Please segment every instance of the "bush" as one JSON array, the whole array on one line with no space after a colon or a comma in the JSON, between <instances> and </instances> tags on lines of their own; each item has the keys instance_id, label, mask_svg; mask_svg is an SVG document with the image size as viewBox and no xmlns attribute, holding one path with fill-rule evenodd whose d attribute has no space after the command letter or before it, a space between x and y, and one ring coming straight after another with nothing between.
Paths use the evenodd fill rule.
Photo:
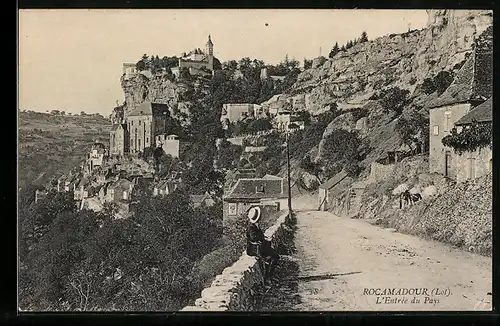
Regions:
<instances>
[{"instance_id":1,"label":"bush","mask_svg":"<svg viewBox=\"0 0 500 326\"><path fill-rule=\"evenodd\" d=\"M324 170L328 177L334 175L343 169L350 174L354 175L358 173L359 169L358 165L361 159L358 151L362 144L357 132L355 131L348 131L341 129L335 129L325 140L322 152L321 161L324 166Z\"/></svg>"},{"instance_id":2,"label":"bush","mask_svg":"<svg viewBox=\"0 0 500 326\"><path fill-rule=\"evenodd\" d=\"M389 89L382 91L380 95L379 94L380 103L384 110L389 111L393 111L398 115L402 113L404 107L407 105L408 101L409 91L407 90L403 90L397 87L394 87Z\"/></svg>"},{"instance_id":3,"label":"bush","mask_svg":"<svg viewBox=\"0 0 500 326\"><path fill-rule=\"evenodd\" d=\"M422 90L427 94L431 94L435 92L440 95L446 90L453 81L454 77L454 73L447 71L441 71L432 78L427 78L423 81L422 86Z\"/></svg>"}]
</instances>

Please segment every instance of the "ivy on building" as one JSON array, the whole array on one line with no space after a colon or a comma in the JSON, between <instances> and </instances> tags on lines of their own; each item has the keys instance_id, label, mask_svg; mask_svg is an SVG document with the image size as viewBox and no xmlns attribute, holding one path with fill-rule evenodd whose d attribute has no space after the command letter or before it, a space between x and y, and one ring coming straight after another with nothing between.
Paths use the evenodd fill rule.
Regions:
<instances>
[{"instance_id":1,"label":"ivy on building","mask_svg":"<svg viewBox=\"0 0 500 326\"><path fill-rule=\"evenodd\" d=\"M442 145L453 148L456 153L461 155L465 152L473 152L479 149L485 148L487 147L492 148L492 123L479 123L475 120L469 125L464 127L462 131L458 132L456 128L452 129L450 134L442 138Z\"/></svg>"}]
</instances>

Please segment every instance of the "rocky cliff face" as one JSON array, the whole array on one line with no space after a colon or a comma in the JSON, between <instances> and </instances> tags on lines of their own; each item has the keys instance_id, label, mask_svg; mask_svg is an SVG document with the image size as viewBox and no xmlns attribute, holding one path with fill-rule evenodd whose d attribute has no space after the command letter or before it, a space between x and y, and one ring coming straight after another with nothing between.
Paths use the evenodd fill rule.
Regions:
<instances>
[{"instance_id":1,"label":"rocky cliff face","mask_svg":"<svg viewBox=\"0 0 500 326\"><path fill-rule=\"evenodd\" d=\"M188 99L187 93L200 86L199 82L189 83L171 81L166 74L159 73L148 77L140 73L130 77L121 76L121 84L125 97L125 101L124 105L125 115L132 109L145 101L167 104L171 107L173 116L179 118L183 115L179 113L183 113L188 117L190 113L191 103Z\"/></svg>"},{"instance_id":2,"label":"rocky cliff face","mask_svg":"<svg viewBox=\"0 0 500 326\"><path fill-rule=\"evenodd\" d=\"M355 45L347 51L338 53L335 57L327 60L320 66L306 70L300 74L296 83L289 93L281 97L280 102L291 104L295 110L305 109L314 113L322 110L332 102L337 102L342 107L363 106L375 91L388 87L396 86L413 92L418 84L442 70L456 70L464 60L467 53L471 51L474 38L492 25L492 12L485 10L428 10L428 26L422 30L416 30L401 34L393 34Z\"/></svg>"}]
</instances>

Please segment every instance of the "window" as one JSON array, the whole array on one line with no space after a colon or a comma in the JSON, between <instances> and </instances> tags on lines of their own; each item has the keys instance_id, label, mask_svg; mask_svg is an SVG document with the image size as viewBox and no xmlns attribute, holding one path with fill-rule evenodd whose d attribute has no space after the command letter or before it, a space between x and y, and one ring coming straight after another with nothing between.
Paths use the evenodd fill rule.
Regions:
<instances>
[{"instance_id":1,"label":"window","mask_svg":"<svg viewBox=\"0 0 500 326\"><path fill-rule=\"evenodd\" d=\"M475 177L475 166L476 162L475 158L471 157L469 158L468 159L468 179L474 179Z\"/></svg>"},{"instance_id":2,"label":"window","mask_svg":"<svg viewBox=\"0 0 500 326\"><path fill-rule=\"evenodd\" d=\"M141 146L141 139L138 139L138 145L140 149Z\"/></svg>"},{"instance_id":3,"label":"window","mask_svg":"<svg viewBox=\"0 0 500 326\"><path fill-rule=\"evenodd\" d=\"M433 135L439 135L439 127L440 126L437 125L433 126Z\"/></svg>"},{"instance_id":4,"label":"window","mask_svg":"<svg viewBox=\"0 0 500 326\"><path fill-rule=\"evenodd\" d=\"M123 191L123 199L126 200L128 199L128 195L127 191Z\"/></svg>"},{"instance_id":5,"label":"window","mask_svg":"<svg viewBox=\"0 0 500 326\"><path fill-rule=\"evenodd\" d=\"M131 124L134 125L134 121L132 119Z\"/></svg>"},{"instance_id":6,"label":"window","mask_svg":"<svg viewBox=\"0 0 500 326\"><path fill-rule=\"evenodd\" d=\"M450 123L451 113L452 112L449 111L445 112L445 122L444 131L450 131Z\"/></svg>"},{"instance_id":7,"label":"window","mask_svg":"<svg viewBox=\"0 0 500 326\"><path fill-rule=\"evenodd\" d=\"M237 213L237 204L235 203L229 203L228 210L228 215L236 215Z\"/></svg>"},{"instance_id":8,"label":"window","mask_svg":"<svg viewBox=\"0 0 500 326\"><path fill-rule=\"evenodd\" d=\"M149 138L146 138L146 144L150 143L149 142Z\"/></svg>"}]
</instances>

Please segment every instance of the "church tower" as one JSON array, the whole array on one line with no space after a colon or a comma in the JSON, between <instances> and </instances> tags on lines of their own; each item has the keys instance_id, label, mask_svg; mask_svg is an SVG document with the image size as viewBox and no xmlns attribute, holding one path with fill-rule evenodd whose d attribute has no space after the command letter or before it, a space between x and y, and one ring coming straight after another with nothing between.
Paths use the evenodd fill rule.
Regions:
<instances>
[{"instance_id":1,"label":"church tower","mask_svg":"<svg viewBox=\"0 0 500 326\"><path fill-rule=\"evenodd\" d=\"M211 36L209 34L208 39L208 41L206 45L206 49L208 61L208 68L213 71L213 44L211 40Z\"/></svg>"}]
</instances>

